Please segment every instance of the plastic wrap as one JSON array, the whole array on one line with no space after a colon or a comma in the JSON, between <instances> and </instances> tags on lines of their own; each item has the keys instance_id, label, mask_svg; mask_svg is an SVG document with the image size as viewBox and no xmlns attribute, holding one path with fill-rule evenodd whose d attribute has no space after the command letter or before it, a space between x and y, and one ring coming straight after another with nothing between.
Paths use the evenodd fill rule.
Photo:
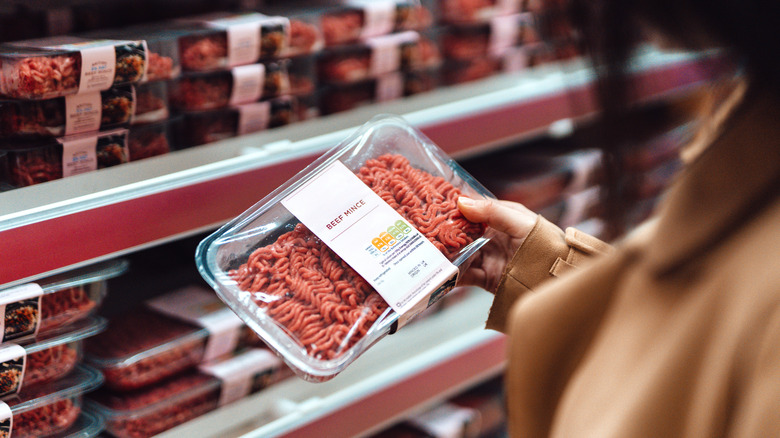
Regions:
<instances>
[{"instance_id":1,"label":"plastic wrap","mask_svg":"<svg viewBox=\"0 0 780 438\"><path fill-rule=\"evenodd\" d=\"M82 359L82 341L87 338L96 334L105 329L107 320L96 316L78 322L40 337L32 343L24 344L20 349L18 345L4 344L0 348L0 353L4 358L0 365L0 394L5 397L12 396L21 389L50 382L61 379L70 373ZM18 350L19 355L15 356L13 350Z\"/></svg>"},{"instance_id":2,"label":"plastic wrap","mask_svg":"<svg viewBox=\"0 0 780 438\"><path fill-rule=\"evenodd\" d=\"M60 380L47 384L26 389L16 396L5 401L10 409L13 420L13 428L12 435L16 438L29 438L45 436L54 436L67 430L75 424L80 416L84 394L94 390L101 385L102 379L99 373L92 369L79 365L72 373Z\"/></svg>"},{"instance_id":3,"label":"plastic wrap","mask_svg":"<svg viewBox=\"0 0 780 438\"><path fill-rule=\"evenodd\" d=\"M166 154L178 148L176 141L176 133L183 117L177 117L159 122L133 126L129 129L128 144L129 155L131 161L135 161L155 156Z\"/></svg>"},{"instance_id":4,"label":"plastic wrap","mask_svg":"<svg viewBox=\"0 0 780 438\"><path fill-rule=\"evenodd\" d=\"M12 98L35 99L46 99L80 93L105 90L115 85L135 83L143 78L146 67L146 49L143 41L92 40L72 37L60 37L40 40L28 40L0 45L0 94ZM93 73L92 65L101 65L100 74Z\"/></svg>"},{"instance_id":5,"label":"plastic wrap","mask_svg":"<svg viewBox=\"0 0 780 438\"><path fill-rule=\"evenodd\" d=\"M234 106L210 111L188 112L183 115L180 136L182 147L191 147L264 130L270 128L286 125L297 120L297 97L285 96L270 100Z\"/></svg>"},{"instance_id":6,"label":"plastic wrap","mask_svg":"<svg viewBox=\"0 0 780 438\"><path fill-rule=\"evenodd\" d=\"M86 318L97 310L106 295L106 280L120 275L127 270L127 262L123 260L115 260L89 266L55 276L37 280L33 283L29 283L0 291L0 303L4 308L4 316L2 336L4 341L13 340L17 342L22 339L34 339L53 330ZM23 314L27 318L19 318Z\"/></svg>"},{"instance_id":7,"label":"plastic wrap","mask_svg":"<svg viewBox=\"0 0 780 438\"><path fill-rule=\"evenodd\" d=\"M84 134L30 142L5 142L0 147L8 152L8 184L14 187L23 187L63 178L129 162L129 154L127 148L127 129L119 129L95 134Z\"/></svg>"},{"instance_id":8,"label":"plastic wrap","mask_svg":"<svg viewBox=\"0 0 780 438\"><path fill-rule=\"evenodd\" d=\"M135 105L132 86L119 86L100 92L94 92L43 100L0 100L0 138L58 137L126 126L130 123Z\"/></svg>"},{"instance_id":9,"label":"plastic wrap","mask_svg":"<svg viewBox=\"0 0 780 438\"><path fill-rule=\"evenodd\" d=\"M189 74L169 83L169 99L172 106L180 110L192 111L222 108L231 105L255 102L263 98L268 98L290 93L290 81L288 73L289 61L283 60L236 67L230 70L204 73Z\"/></svg>"},{"instance_id":10,"label":"plastic wrap","mask_svg":"<svg viewBox=\"0 0 780 438\"><path fill-rule=\"evenodd\" d=\"M314 381L331 379L373 344L445 293L454 283L452 276L487 239L484 225L468 222L458 211L455 202L460 193L477 198L493 196L420 133L400 118L385 116L372 120L267 197L201 242L196 253L196 262L201 273L226 303L282 357L300 377ZM424 285L407 294L406 286L391 290L404 296L391 298L390 306L367 281L388 287L386 271L368 281L362 277L301 223L286 207L303 188L321 190L330 184L307 184L311 179L336 172L354 183L352 189L364 195L349 194L344 187L333 187L339 198L332 204L326 204L323 197L317 197L318 206L332 209L351 204L327 226L331 231L365 204L369 208L360 215L382 211L401 218L385 231L375 217L356 228L352 227L354 215L341 227L371 231L375 229L379 237L368 239L367 246L347 253L361 262L394 263L403 267L418 261L417 248L431 256L409 269L397 268L388 275L411 282L423 281ZM331 216L316 209L311 211L320 220ZM399 315L394 309L415 306ZM434 270L418 277L422 268ZM364 196L352 206L353 196ZM447 276L440 284L438 274Z\"/></svg>"},{"instance_id":11,"label":"plastic wrap","mask_svg":"<svg viewBox=\"0 0 780 438\"><path fill-rule=\"evenodd\" d=\"M157 81L141 84L135 86L135 106L131 122L135 125L145 123L156 122L167 119L170 114L168 99L168 82L164 81Z\"/></svg>"},{"instance_id":12,"label":"plastic wrap","mask_svg":"<svg viewBox=\"0 0 780 438\"><path fill-rule=\"evenodd\" d=\"M88 33L89 37L136 40L142 40L146 42L147 52L147 64L146 75L142 81L154 81L172 79L178 77L181 72L181 65L179 57L178 33L170 31L159 25L137 25L132 27L105 29Z\"/></svg>"},{"instance_id":13,"label":"plastic wrap","mask_svg":"<svg viewBox=\"0 0 780 438\"><path fill-rule=\"evenodd\" d=\"M211 365L230 370L231 376L221 378L202 370L189 372L174 377L151 387L125 393L119 393L108 390L101 390L90 396L89 407L107 419L107 431L119 438L141 438L155 435L213 410L222 405L229 404L237 399L256 392L282 379L286 374L278 359L267 351L251 350L238 356ZM225 396L230 392L230 398Z\"/></svg>"}]
</instances>

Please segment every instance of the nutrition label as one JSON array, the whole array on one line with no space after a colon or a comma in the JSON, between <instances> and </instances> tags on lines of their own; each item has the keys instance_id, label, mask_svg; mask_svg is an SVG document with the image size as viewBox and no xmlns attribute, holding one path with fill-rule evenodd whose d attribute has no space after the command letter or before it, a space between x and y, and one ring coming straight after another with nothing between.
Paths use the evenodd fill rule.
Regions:
<instances>
[{"instance_id":1,"label":"nutrition label","mask_svg":"<svg viewBox=\"0 0 780 438\"><path fill-rule=\"evenodd\" d=\"M438 296L453 286L458 270L440 251L417 230L408 224L405 219L366 185L341 162L335 161L297 190L282 200L282 204L305 225L372 285L396 312L402 315L400 324L424 309Z\"/></svg>"}]
</instances>

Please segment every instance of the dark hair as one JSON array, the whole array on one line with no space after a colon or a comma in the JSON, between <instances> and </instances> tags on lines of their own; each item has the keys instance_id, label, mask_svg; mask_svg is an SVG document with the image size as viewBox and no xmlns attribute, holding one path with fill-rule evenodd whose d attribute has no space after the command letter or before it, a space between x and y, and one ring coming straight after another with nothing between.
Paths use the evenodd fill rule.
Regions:
<instances>
[{"instance_id":1,"label":"dark hair","mask_svg":"<svg viewBox=\"0 0 780 438\"><path fill-rule=\"evenodd\" d=\"M779 96L777 80L780 75L777 56L778 40L776 32L780 19L780 2L763 0L570 0L565 6L557 5L578 31L584 51L590 58L597 77L596 90L601 108L600 123L603 128L599 140L604 156L603 212L608 224L607 236L612 238L622 235L625 230L625 211L628 204L625 184L621 184L623 155L637 128L630 117L631 83L627 73L629 57L642 38L642 29L651 28L682 48L694 50L709 48L719 48L743 69L750 81Z\"/></svg>"}]
</instances>

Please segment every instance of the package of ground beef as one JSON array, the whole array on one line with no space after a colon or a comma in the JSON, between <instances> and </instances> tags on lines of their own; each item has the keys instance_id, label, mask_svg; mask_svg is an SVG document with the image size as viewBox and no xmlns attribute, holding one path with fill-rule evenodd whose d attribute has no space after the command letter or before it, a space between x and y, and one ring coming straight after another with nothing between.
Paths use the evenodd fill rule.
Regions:
<instances>
[{"instance_id":1,"label":"package of ground beef","mask_svg":"<svg viewBox=\"0 0 780 438\"><path fill-rule=\"evenodd\" d=\"M446 23L474 23L487 21L497 16L508 15L519 12L521 8L521 0L438 0L438 6L441 16L441 20Z\"/></svg>"},{"instance_id":2,"label":"package of ground beef","mask_svg":"<svg viewBox=\"0 0 780 438\"><path fill-rule=\"evenodd\" d=\"M271 351L260 349L251 349L226 359L204 365L198 369L178 375L150 387L128 392L119 392L102 389L90 395L88 402L89 409L94 411L106 419L106 430L117 438L137 438L153 436L222 406L226 405L265 388L289 375L281 361Z\"/></svg>"},{"instance_id":3,"label":"package of ground beef","mask_svg":"<svg viewBox=\"0 0 780 438\"><path fill-rule=\"evenodd\" d=\"M139 84L133 87L135 102L131 119L131 124L136 125L150 123L166 120L170 115L170 111L168 99L168 81L155 81Z\"/></svg>"},{"instance_id":4,"label":"package of ground beef","mask_svg":"<svg viewBox=\"0 0 780 438\"><path fill-rule=\"evenodd\" d=\"M43 385L34 386L23 390L15 396L0 402L0 430L15 438L29 438L47 436L56 436L75 427L82 413L82 402L85 394L98 388L102 382L102 378L99 372L80 364L65 378Z\"/></svg>"},{"instance_id":5,"label":"package of ground beef","mask_svg":"<svg viewBox=\"0 0 780 438\"><path fill-rule=\"evenodd\" d=\"M95 312L102 303L107 291L106 280L123 274L127 270L128 264L126 260L118 259L95 264L53 276L39 279L22 285L0 290L0 314L4 315L0 332L0 340L17 342L26 341L47 334L51 331L84 319Z\"/></svg>"},{"instance_id":6,"label":"package of ground beef","mask_svg":"<svg viewBox=\"0 0 780 438\"><path fill-rule=\"evenodd\" d=\"M116 85L136 83L143 79L147 66L146 42L142 41L101 40L71 37L54 37L36 40L26 40L3 44L0 48L0 95L11 98L34 99L46 99L74 94L106 90Z\"/></svg>"},{"instance_id":7,"label":"package of ground beef","mask_svg":"<svg viewBox=\"0 0 780 438\"><path fill-rule=\"evenodd\" d=\"M0 149L7 150L7 184L13 187L23 187L77 175L129 162L129 154L127 146L128 129L116 129L94 133L87 133L48 139L22 140L6 141L0 144Z\"/></svg>"},{"instance_id":8,"label":"package of ground beef","mask_svg":"<svg viewBox=\"0 0 780 438\"><path fill-rule=\"evenodd\" d=\"M148 386L205 362L211 361L258 343L258 337L247 336L246 327L238 317L223 304L212 290L197 286L191 286L169 292L149 300L141 307L112 318L106 331L88 339L85 345L87 363L101 370L106 380L105 386L114 390L127 391Z\"/></svg>"},{"instance_id":9,"label":"package of ground beef","mask_svg":"<svg viewBox=\"0 0 780 438\"><path fill-rule=\"evenodd\" d=\"M320 25L326 45L330 46L353 43L365 38L378 36L405 30L422 30L432 25L434 20L430 10L418 1L402 0L349 0L334 8L327 8L319 13L320 17Z\"/></svg>"},{"instance_id":10,"label":"package of ground beef","mask_svg":"<svg viewBox=\"0 0 780 438\"><path fill-rule=\"evenodd\" d=\"M132 119L135 100L132 86L117 86L105 91L86 93L57 98L40 100L0 100L0 138L19 138L56 137L117 128L128 125Z\"/></svg>"},{"instance_id":11,"label":"package of ground beef","mask_svg":"<svg viewBox=\"0 0 780 438\"><path fill-rule=\"evenodd\" d=\"M397 116L378 116L359 129L296 176L200 243L195 256L200 272L221 297L299 376L312 381L325 381L335 376L383 336L401 327L455 286L460 269L487 240L485 224L468 222L455 205L460 195L478 198L493 196L420 132Z\"/></svg>"},{"instance_id":12,"label":"package of ground beef","mask_svg":"<svg viewBox=\"0 0 780 438\"><path fill-rule=\"evenodd\" d=\"M182 120L182 116L177 116L170 119L160 121L153 123L147 123L130 127L128 138L128 145L130 161L135 161L155 156L166 154L179 148L176 139L176 133Z\"/></svg>"},{"instance_id":13,"label":"package of ground beef","mask_svg":"<svg viewBox=\"0 0 780 438\"><path fill-rule=\"evenodd\" d=\"M25 388L58 380L69 374L82 359L82 341L104 330L106 326L106 319L94 316L41 336L32 343L19 344L8 342L0 345L0 397L4 398L15 395Z\"/></svg>"}]
</instances>

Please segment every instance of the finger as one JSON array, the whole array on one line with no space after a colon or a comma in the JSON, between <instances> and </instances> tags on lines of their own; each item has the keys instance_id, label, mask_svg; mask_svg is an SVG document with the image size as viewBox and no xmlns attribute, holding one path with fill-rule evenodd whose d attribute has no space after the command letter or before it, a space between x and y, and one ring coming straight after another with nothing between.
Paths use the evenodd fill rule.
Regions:
<instances>
[{"instance_id":1,"label":"finger","mask_svg":"<svg viewBox=\"0 0 780 438\"><path fill-rule=\"evenodd\" d=\"M513 237L521 238L525 238L533 227L536 221L536 214L519 204L511 206L506 203L488 199L472 199L465 197L458 198L458 206L462 214L470 221L485 223L492 228L505 233Z\"/></svg>"}]
</instances>

